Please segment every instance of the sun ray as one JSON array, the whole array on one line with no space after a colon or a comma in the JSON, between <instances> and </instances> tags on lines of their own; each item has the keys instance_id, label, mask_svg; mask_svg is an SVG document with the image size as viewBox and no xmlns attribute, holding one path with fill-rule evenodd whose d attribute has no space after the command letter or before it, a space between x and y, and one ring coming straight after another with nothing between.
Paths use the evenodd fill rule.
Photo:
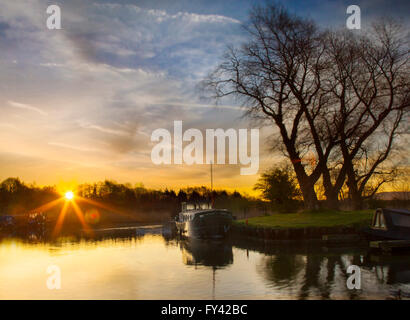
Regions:
<instances>
[{"instance_id":1,"label":"sun ray","mask_svg":"<svg viewBox=\"0 0 410 320\"><path fill-rule=\"evenodd\" d=\"M91 235L92 231L91 229L88 225L85 220L84 215L81 209L77 204L75 201L73 201L71 202L75 212L86 233L90 233Z\"/></svg>"},{"instance_id":2,"label":"sun ray","mask_svg":"<svg viewBox=\"0 0 410 320\"><path fill-rule=\"evenodd\" d=\"M78 201L82 201L99 207L106 210L117 214L128 218L135 218L135 217L129 214L122 212L117 209L105 204L100 203L100 202L82 197L78 196L76 196L76 198Z\"/></svg>"},{"instance_id":3,"label":"sun ray","mask_svg":"<svg viewBox=\"0 0 410 320\"><path fill-rule=\"evenodd\" d=\"M61 210L59 215L55 226L53 231L52 236L55 237L60 233L64 220L66 213L68 208L69 202L65 202Z\"/></svg>"},{"instance_id":4,"label":"sun ray","mask_svg":"<svg viewBox=\"0 0 410 320\"><path fill-rule=\"evenodd\" d=\"M41 212L50 210L52 208L62 201L64 198L62 197L55 200L49 202L43 205L32 210L31 211L35 212L33 211Z\"/></svg>"}]
</instances>

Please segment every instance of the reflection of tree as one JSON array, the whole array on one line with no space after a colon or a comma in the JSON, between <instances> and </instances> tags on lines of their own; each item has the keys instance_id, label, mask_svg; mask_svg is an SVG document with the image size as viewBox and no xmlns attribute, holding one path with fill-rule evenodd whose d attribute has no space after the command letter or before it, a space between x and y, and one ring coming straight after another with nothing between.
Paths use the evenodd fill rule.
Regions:
<instances>
[{"instance_id":1,"label":"reflection of tree","mask_svg":"<svg viewBox=\"0 0 410 320\"><path fill-rule=\"evenodd\" d=\"M303 267L303 262L301 257L296 255L290 254L279 254L274 256L266 257L265 268L266 278L277 286L285 286L290 284L296 277L299 272Z\"/></svg>"},{"instance_id":2,"label":"reflection of tree","mask_svg":"<svg viewBox=\"0 0 410 320\"><path fill-rule=\"evenodd\" d=\"M309 290L312 288L320 288L319 281L320 269L322 261L323 261L324 257L315 255L306 255L305 273L304 282L300 290L299 297L301 299L306 299L309 295Z\"/></svg>"},{"instance_id":3,"label":"reflection of tree","mask_svg":"<svg viewBox=\"0 0 410 320\"><path fill-rule=\"evenodd\" d=\"M326 265L327 273L326 280L322 291L321 291L323 300L324 299L329 299L331 294L331 290L333 285L335 281L335 278L336 268L340 260L340 256L329 256L327 259L327 267Z\"/></svg>"},{"instance_id":4,"label":"reflection of tree","mask_svg":"<svg viewBox=\"0 0 410 320\"><path fill-rule=\"evenodd\" d=\"M296 280L301 271L304 270L302 279L303 283L297 296L300 299L307 299L313 290L318 290L319 294L322 299L330 299L332 291L338 277L336 273L338 267L342 270L344 269L342 260L340 255L324 255L311 253L305 256L293 254L280 254L265 258L264 269L265 275L267 279L279 287L289 287L293 286L292 282ZM320 278L324 267L327 270L325 279ZM345 283L345 275L342 275Z\"/></svg>"},{"instance_id":5,"label":"reflection of tree","mask_svg":"<svg viewBox=\"0 0 410 320\"><path fill-rule=\"evenodd\" d=\"M336 257L327 265L331 272L328 272L327 280L325 285L320 285L319 279L322 263L326 256L315 254L300 255L293 252L285 253L280 252L275 255L264 257L263 270L266 279L268 280L278 287L294 287L296 281L303 281L303 284L298 295L299 299L306 299L309 295L310 288L315 288L319 289L323 298L326 298L330 296L331 287L335 277L335 267L338 257ZM303 278L297 277L304 269Z\"/></svg>"},{"instance_id":6,"label":"reflection of tree","mask_svg":"<svg viewBox=\"0 0 410 320\"><path fill-rule=\"evenodd\" d=\"M331 290L335 283L337 278L336 275L337 268L339 267L341 271L341 275L340 275L343 279L342 284L346 283L347 279L346 270L343 263L341 254L334 256L328 256L327 269L327 274L326 281L321 291L321 297L324 299L330 299ZM356 290L348 290L346 286L347 293L350 299L355 299L359 296ZM360 255L354 255L350 264L360 265Z\"/></svg>"}]
</instances>

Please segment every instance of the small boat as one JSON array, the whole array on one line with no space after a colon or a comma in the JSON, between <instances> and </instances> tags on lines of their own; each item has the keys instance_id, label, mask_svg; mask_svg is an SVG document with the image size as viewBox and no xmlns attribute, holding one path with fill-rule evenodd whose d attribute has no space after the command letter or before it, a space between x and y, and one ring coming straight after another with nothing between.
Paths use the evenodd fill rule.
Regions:
<instances>
[{"instance_id":1,"label":"small boat","mask_svg":"<svg viewBox=\"0 0 410 320\"><path fill-rule=\"evenodd\" d=\"M176 218L176 225L179 236L199 238L203 239L206 238L222 238L226 236L230 230L233 217L229 211L225 209L213 209L208 203L196 204L188 204L184 202L182 205L182 210Z\"/></svg>"},{"instance_id":2,"label":"small boat","mask_svg":"<svg viewBox=\"0 0 410 320\"><path fill-rule=\"evenodd\" d=\"M410 240L410 211L403 209L393 209L379 208L374 213L371 226L365 231L370 238L374 239L378 239L385 240L383 239L396 240Z\"/></svg>"},{"instance_id":3,"label":"small boat","mask_svg":"<svg viewBox=\"0 0 410 320\"><path fill-rule=\"evenodd\" d=\"M13 216L9 215L0 215L0 231L1 233L14 231L16 224L15 218Z\"/></svg>"}]
</instances>

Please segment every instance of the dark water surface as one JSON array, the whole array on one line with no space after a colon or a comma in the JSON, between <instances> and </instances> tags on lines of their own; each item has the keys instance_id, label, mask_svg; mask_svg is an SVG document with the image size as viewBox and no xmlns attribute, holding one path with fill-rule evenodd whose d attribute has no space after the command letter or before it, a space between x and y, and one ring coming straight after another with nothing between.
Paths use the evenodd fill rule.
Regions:
<instances>
[{"instance_id":1,"label":"dark water surface","mask_svg":"<svg viewBox=\"0 0 410 320\"><path fill-rule=\"evenodd\" d=\"M402 297L410 293L410 256L405 254L386 255L369 253L366 248L340 247L326 247L309 243L267 244L234 239L224 241L182 240L162 235L158 228L129 229L127 235L116 235L115 229L105 230L98 240L67 238L57 242L31 242L15 239L3 239L0 245L0 299L7 299L386 299L397 295L400 289ZM361 267L362 290L348 290L346 284L346 269L351 263ZM48 290L46 283L49 276L47 269L50 265L57 266L61 269L61 290Z\"/></svg>"}]
</instances>

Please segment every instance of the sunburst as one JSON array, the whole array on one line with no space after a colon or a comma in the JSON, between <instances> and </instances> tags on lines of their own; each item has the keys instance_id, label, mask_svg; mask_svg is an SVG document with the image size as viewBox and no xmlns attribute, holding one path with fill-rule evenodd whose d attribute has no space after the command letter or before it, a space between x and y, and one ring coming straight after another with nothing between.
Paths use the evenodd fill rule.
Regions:
<instances>
[{"instance_id":1,"label":"sunburst","mask_svg":"<svg viewBox=\"0 0 410 320\"><path fill-rule=\"evenodd\" d=\"M84 231L88 234L92 234L92 229L87 223L83 211L79 205L79 203L84 202L111 212L125 217L131 218L132 216L110 206L94 200L82 197L78 195L72 190L67 190L60 193L60 197L41 206L32 210L34 212L45 212L55 207L63 202L62 206L52 233L52 237L57 237L60 233L62 229L66 215L70 206L72 207L78 219L82 226Z\"/></svg>"}]
</instances>

